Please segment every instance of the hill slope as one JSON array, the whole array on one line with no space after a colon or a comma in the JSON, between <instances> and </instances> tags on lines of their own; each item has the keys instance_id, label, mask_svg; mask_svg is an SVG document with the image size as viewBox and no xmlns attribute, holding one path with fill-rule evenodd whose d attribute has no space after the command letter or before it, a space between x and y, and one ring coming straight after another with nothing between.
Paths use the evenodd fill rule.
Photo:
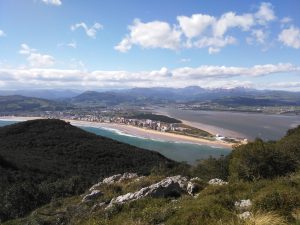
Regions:
<instances>
[{"instance_id":1,"label":"hill slope","mask_svg":"<svg viewBox=\"0 0 300 225\"><path fill-rule=\"evenodd\" d=\"M288 131L287 135L278 141L266 142L258 139L245 145L237 146L228 157L222 157L218 159L211 158L202 161L197 165L193 167L181 164L177 168L162 170L156 170L149 176L138 177L133 176L122 179L126 174L108 178L88 189L84 195L58 199L36 210L26 218L8 221L5 225L33 224L61 225L65 224L76 225L151 225L155 224L178 225L288 225L300 225L300 127ZM217 179L211 178L221 178L228 182Z\"/></svg>"},{"instance_id":2,"label":"hill slope","mask_svg":"<svg viewBox=\"0 0 300 225\"><path fill-rule=\"evenodd\" d=\"M0 96L0 112L4 112L9 113L13 112L42 111L47 111L62 110L67 108L66 104L61 104L63 103L56 102L49 100L37 98L20 96L21 95L14 95L10 96Z\"/></svg>"},{"instance_id":3,"label":"hill slope","mask_svg":"<svg viewBox=\"0 0 300 225\"><path fill-rule=\"evenodd\" d=\"M89 133L60 120L35 120L20 123L0 128L0 220L15 217L23 216L24 214L38 206L48 202L54 197L66 196L81 192L90 184L97 181L105 176L129 171L141 174L146 174L150 172L152 168L161 164L172 164L174 163L158 153L141 149L106 138Z\"/></svg>"}]
</instances>

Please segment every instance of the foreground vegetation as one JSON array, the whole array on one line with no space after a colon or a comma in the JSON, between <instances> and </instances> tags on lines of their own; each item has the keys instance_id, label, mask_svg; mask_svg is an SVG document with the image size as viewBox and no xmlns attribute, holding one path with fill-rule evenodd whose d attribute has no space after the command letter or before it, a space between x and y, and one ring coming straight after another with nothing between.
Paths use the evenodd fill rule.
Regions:
<instances>
[{"instance_id":1,"label":"foreground vegetation","mask_svg":"<svg viewBox=\"0 0 300 225\"><path fill-rule=\"evenodd\" d=\"M89 202L82 202L83 195L75 195L67 197L54 197L51 202L35 210L24 218L7 221L4 225L35 224L45 224L116 225L122 224L131 225L150 225L155 224L178 225L280 225L290 224L300 225L300 127L288 131L286 136L276 142L265 142L259 139L246 145L236 146L230 155L217 159L211 158L200 161L197 165L192 167L183 163L170 167L165 164L161 164L152 169L151 174L138 180L125 181L108 185L104 184L99 188L103 194ZM197 193L193 196L186 194L179 196L160 198L147 197L121 205L115 205L111 208L95 207L97 203L109 203L110 199L130 192L134 192L159 181L166 177L179 174L189 178L198 177L197 182L198 188ZM238 215L242 212L235 207L235 202L244 199L250 199L252 203L250 210L251 217L242 220ZM209 185L208 181L216 177L228 181L228 185Z\"/></svg>"}]
</instances>

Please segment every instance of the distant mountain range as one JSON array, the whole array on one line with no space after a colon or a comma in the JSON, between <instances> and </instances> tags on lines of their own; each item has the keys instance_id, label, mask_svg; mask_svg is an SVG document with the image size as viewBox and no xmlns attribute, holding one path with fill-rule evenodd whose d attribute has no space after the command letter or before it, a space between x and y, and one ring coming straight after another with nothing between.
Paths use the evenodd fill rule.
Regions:
<instances>
[{"instance_id":1,"label":"distant mountain range","mask_svg":"<svg viewBox=\"0 0 300 225\"><path fill-rule=\"evenodd\" d=\"M71 102L76 104L97 105L115 105L127 103L128 104L136 104L140 105L149 104L174 103L201 102L205 102L214 103L229 106L243 105L250 106L273 106L300 105L300 93L298 92L277 91L267 90L259 90L243 88L225 89L206 89L195 86L183 88L135 88L126 90L105 92L98 92L92 91L85 92L71 99Z\"/></svg>"},{"instance_id":2,"label":"distant mountain range","mask_svg":"<svg viewBox=\"0 0 300 225\"><path fill-rule=\"evenodd\" d=\"M222 89L206 89L196 86L192 86L184 88L137 88L109 91L86 91L82 93L80 91L56 90L18 91L22 96L18 95L6 96L0 97L0 112L7 111L13 111L32 110L34 111L64 109L68 107L84 107L105 106L128 105L144 106L149 105L180 103L203 104L215 104L227 107L250 106L300 106L300 92L294 92L267 90L260 90L244 88ZM0 91L0 95L4 93L9 94L9 92Z\"/></svg>"}]
</instances>

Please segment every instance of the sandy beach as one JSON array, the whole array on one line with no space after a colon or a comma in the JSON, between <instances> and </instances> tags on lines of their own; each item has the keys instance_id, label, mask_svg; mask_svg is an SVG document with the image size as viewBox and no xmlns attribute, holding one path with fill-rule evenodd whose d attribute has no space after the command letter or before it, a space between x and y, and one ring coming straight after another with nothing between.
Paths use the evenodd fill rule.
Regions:
<instances>
[{"instance_id":1,"label":"sandy beach","mask_svg":"<svg viewBox=\"0 0 300 225\"><path fill-rule=\"evenodd\" d=\"M80 126L100 128L110 129L122 133L126 135L130 135L143 138L162 141L176 142L185 143L189 143L202 145L206 145L214 147L227 148L231 148L232 144L217 140L215 141L208 140L203 138L199 138L191 137L183 135L169 133L165 132L161 132L153 130L140 128L128 125L111 123L103 123L83 121L71 120L65 120L75 126ZM24 121L38 119L42 119L38 117L0 117L0 120L11 121Z\"/></svg>"}]
</instances>

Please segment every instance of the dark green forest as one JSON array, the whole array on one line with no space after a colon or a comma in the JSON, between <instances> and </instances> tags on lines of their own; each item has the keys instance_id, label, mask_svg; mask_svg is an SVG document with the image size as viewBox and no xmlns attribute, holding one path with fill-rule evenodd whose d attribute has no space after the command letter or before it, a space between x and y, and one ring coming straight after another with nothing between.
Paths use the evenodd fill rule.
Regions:
<instances>
[{"instance_id":1,"label":"dark green forest","mask_svg":"<svg viewBox=\"0 0 300 225\"><path fill-rule=\"evenodd\" d=\"M155 152L141 149L90 133L89 133L60 120L49 120L37 120L24 122L0 128L0 219L3 220L22 216L39 206L51 201L53 198L69 196L81 193L90 185L100 180L104 177L118 173L131 172L136 172L140 174L149 174L152 168L161 164L171 166L176 163Z\"/></svg>"}]
</instances>

